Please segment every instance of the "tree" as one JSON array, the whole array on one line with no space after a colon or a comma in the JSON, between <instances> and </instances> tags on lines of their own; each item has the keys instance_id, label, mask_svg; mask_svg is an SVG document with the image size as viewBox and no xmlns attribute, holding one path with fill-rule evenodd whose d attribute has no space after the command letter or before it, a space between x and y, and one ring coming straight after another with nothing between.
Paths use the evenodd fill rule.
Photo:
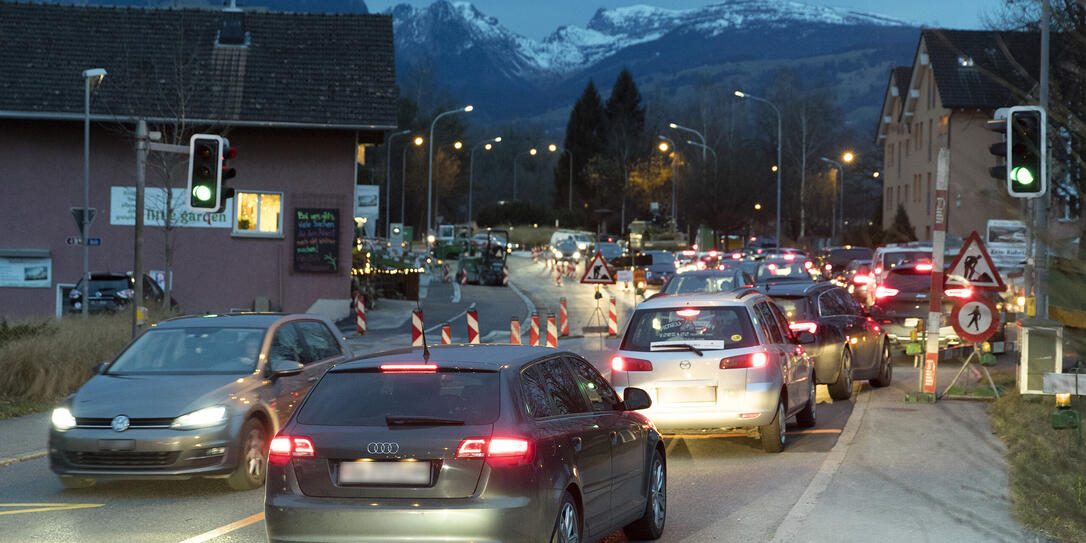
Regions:
<instances>
[{"instance_id":1,"label":"tree","mask_svg":"<svg viewBox=\"0 0 1086 543\"><path fill-rule=\"evenodd\" d=\"M623 69L616 80L606 104L605 109L607 152L617 160L617 168L608 174L612 179L608 185L615 187L617 191L608 191L608 194L622 194L620 225L623 232L627 221L625 188L629 179L629 172L645 152L645 111L640 94L632 75L627 69Z\"/></svg>"},{"instance_id":2,"label":"tree","mask_svg":"<svg viewBox=\"0 0 1086 543\"><path fill-rule=\"evenodd\" d=\"M564 142L564 151L555 169L554 175L556 192L554 200L556 210L569 206L570 161L572 152L573 166L572 170L575 186L575 192L580 193L581 198L574 197L574 201L596 202L597 195L589 192L583 182L577 183L582 178L581 174L588 162L604 150L604 125L605 115L601 97L591 79L571 111Z\"/></svg>"},{"instance_id":3,"label":"tree","mask_svg":"<svg viewBox=\"0 0 1086 543\"><path fill-rule=\"evenodd\" d=\"M902 204L898 204L894 219L889 229L885 232L884 243L892 243L916 241L917 238L913 227L910 223L907 212Z\"/></svg>"}]
</instances>

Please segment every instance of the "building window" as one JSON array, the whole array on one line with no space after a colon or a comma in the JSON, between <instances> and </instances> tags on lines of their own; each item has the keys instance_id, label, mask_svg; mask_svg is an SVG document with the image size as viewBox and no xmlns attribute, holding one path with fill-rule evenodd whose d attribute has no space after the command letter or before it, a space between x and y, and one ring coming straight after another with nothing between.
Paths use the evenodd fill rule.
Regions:
<instances>
[{"instance_id":1,"label":"building window","mask_svg":"<svg viewBox=\"0 0 1086 543\"><path fill-rule=\"evenodd\" d=\"M949 121L949 115L944 115L939 117L939 135L946 135L948 131Z\"/></svg>"},{"instance_id":2,"label":"building window","mask_svg":"<svg viewBox=\"0 0 1086 543\"><path fill-rule=\"evenodd\" d=\"M282 236L282 193L258 192L242 192L238 191L235 199L237 207L235 215L237 218L234 227L234 234L258 236Z\"/></svg>"},{"instance_id":3,"label":"building window","mask_svg":"<svg viewBox=\"0 0 1086 543\"><path fill-rule=\"evenodd\" d=\"M932 159L932 150L933 128L933 122L930 118L928 121L928 161L930 162Z\"/></svg>"},{"instance_id":4,"label":"building window","mask_svg":"<svg viewBox=\"0 0 1086 543\"><path fill-rule=\"evenodd\" d=\"M930 171L927 175L927 188L926 192L927 200L926 207L928 216L932 215L931 214L932 196L932 183L931 174Z\"/></svg>"}]
</instances>

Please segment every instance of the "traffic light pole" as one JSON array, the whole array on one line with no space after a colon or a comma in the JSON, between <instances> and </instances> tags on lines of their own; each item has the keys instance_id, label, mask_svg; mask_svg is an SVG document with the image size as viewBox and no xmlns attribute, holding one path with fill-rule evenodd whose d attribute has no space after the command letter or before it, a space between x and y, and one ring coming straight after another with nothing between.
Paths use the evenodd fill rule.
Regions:
<instances>
[{"instance_id":1,"label":"traffic light pole","mask_svg":"<svg viewBox=\"0 0 1086 543\"><path fill-rule=\"evenodd\" d=\"M1048 231L1048 214L1049 190L1034 202L1036 223L1035 232L1041 233L1035 240L1034 248L1035 292L1036 316L1041 319L1048 319L1048 249L1043 237ZM1050 7L1049 0L1042 0L1041 22L1040 97L1040 107L1047 113L1049 103L1050 23ZM1042 141L1040 147L1041 159L1047 163L1049 146L1047 141ZM1051 168L1045 167L1044 176L1049 177ZM1044 179L1045 187L1052 187L1048 179ZM1047 114L1041 118L1047 123ZM1041 134L1046 134L1047 130L1042 130Z\"/></svg>"},{"instance_id":2,"label":"traffic light pole","mask_svg":"<svg viewBox=\"0 0 1086 543\"><path fill-rule=\"evenodd\" d=\"M144 198L146 179L146 165L149 140L147 122L142 119L137 122L136 135L136 164L137 168L135 201L134 242L133 288L131 321L133 338L138 334L140 325L140 307L143 302L143 262Z\"/></svg>"}]
</instances>

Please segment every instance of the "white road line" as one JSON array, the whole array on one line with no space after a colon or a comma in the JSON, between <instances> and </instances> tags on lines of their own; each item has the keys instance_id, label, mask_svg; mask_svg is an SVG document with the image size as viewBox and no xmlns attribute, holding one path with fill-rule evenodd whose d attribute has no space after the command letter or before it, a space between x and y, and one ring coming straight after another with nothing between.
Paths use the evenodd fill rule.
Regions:
<instances>
[{"instance_id":1,"label":"white road line","mask_svg":"<svg viewBox=\"0 0 1086 543\"><path fill-rule=\"evenodd\" d=\"M454 292L450 300L450 303L459 303L461 300L461 291L460 284L454 280L451 284Z\"/></svg>"},{"instance_id":2,"label":"white road line","mask_svg":"<svg viewBox=\"0 0 1086 543\"><path fill-rule=\"evenodd\" d=\"M467 311L465 308L465 310L453 317L443 322L426 329L425 333L430 334L440 329L445 323L451 324L460 318L466 315Z\"/></svg>"},{"instance_id":3,"label":"white road line","mask_svg":"<svg viewBox=\"0 0 1086 543\"><path fill-rule=\"evenodd\" d=\"M814 509L821 495L826 489L842 463L861 424L873 393L870 389L856 403L852 413L836 444L830 451L808 486L778 527L771 542L776 543L792 542L801 540L800 531L803 523Z\"/></svg>"},{"instance_id":4,"label":"white road line","mask_svg":"<svg viewBox=\"0 0 1086 543\"><path fill-rule=\"evenodd\" d=\"M47 455L47 450L43 449L17 457L0 459L0 467L3 467L21 462L44 457Z\"/></svg>"},{"instance_id":5,"label":"white road line","mask_svg":"<svg viewBox=\"0 0 1086 543\"><path fill-rule=\"evenodd\" d=\"M202 543L223 535L245 527L257 522L264 520L264 511L204 533L182 541L181 543Z\"/></svg>"}]
</instances>

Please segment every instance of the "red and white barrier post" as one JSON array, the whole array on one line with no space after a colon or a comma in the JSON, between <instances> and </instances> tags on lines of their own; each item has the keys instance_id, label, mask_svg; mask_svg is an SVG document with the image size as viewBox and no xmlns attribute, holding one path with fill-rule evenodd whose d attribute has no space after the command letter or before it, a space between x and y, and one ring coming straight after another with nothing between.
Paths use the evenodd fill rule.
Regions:
<instances>
[{"instance_id":1,"label":"red and white barrier post","mask_svg":"<svg viewBox=\"0 0 1086 543\"><path fill-rule=\"evenodd\" d=\"M617 303L615 297L611 296L610 298L608 324L608 337L617 337L618 328L617 321Z\"/></svg>"},{"instance_id":2,"label":"red and white barrier post","mask_svg":"<svg viewBox=\"0 0 1086 543\"><path fill-rule=\"evenodd\" d=\"M568 311L566 298L562 297L560 300L559 325L559 333L561 337L569 337Z\"/></svg>"},{"instance_id":3,"label":"red and white barrier post","mask_svg":"<svg viewBox=\"0 0 1086 543\"><path fill-rule=\"evenodd\" d=\"M521 330L519 321L518 317L511 317L510 328L510 343L513 345L521 345Z\"/></svg>"},{"instance_id":4,"label":"red and white barrier post","mask_svg":"<svg viewBox=\"0 0 1086 543\"><path fill-rule=\"evenodd\" d=\"M423 346L423 313L421 309L412 310L412 346Z\"/></svg>"},{"instance_id":5,"label":"red and white barrier post","mask_svg":"<svg viewBox=\"0 0 1086 543\"><path fill-rule=\"evenodd\" d=\"M451 327L447 322L442 326L441 333L441 345L447 345L451 344Z\"/></svg>"},{"instance_id":6,"label":"red and white barrier post","mask_svg":"<svg viewBox=\"0 0 1086 543\"><path fill-rule=\"evenodd\" d=\"M465 285L467 282L467 273L466 268L465 268L461 270L460 274L459 281L461 285Z\"/></svg>"},{"instance_id":7,"label":"red and white barrier post","mask_svg":"<svg viewBox=\"0 0 1086 543\"><path fill-rule=\"evenodd\" d=\"M466 316L468 331L468 342L471 344L480 344L478 317L478 312L474 303L467 310Z\"/></svg>"},{"instance_id":8,"label":"red and white barrier post","mask_svg":"<svg viewBox=\"0 0 1086 543\"><path fill-rule=\"evenodd\" d=\"M531 318L530 327L530 332L529 345L534 346L538 345L540 336L539 331L540 323L539 316L538 312L532 314Z\"/></svg>"},{"instance_id":9,"label":"red and white barrier post","mask_svg":"<svg viewBox=\"0 0 1086 543\"><path fill-rule=\"evenodd\" d=\"M443 270L442 279L444 283L450 283L450 272L448 263L447 262L443 264Z\"/></svg>"},{"instance_id":10,"label":"red and white barrier post","mask_svg":"<svg viewBox=\"0 0 1086 543\"><path fill-rule=\"evenodd\" d=\"M503 265L502 272L502 286L508 286L509 282L508 268L504 266Z\"/></svg>"},{"instance_id":11,"label":"red and white barrier post","mask_svg":"<svg viewBox=\"0 0 1086 543\"><path fill-rule=\"evenodd\" d=\"M546 346L552 348L557 348L557 333L556 318L554 313L548 314L547 323Z\"/></svg>"},{"instance_id":12,"label":"red and white barrier post","mask_svg":"<svg viewBox=\"0 0 1086 543\"><path fill-rule=\"evenodd\" d=\"M360 295L357 296L355 301L356 323L357 335L365 335L367 328L365 309L364 297Z\"/></svg>"}]
</instances>

